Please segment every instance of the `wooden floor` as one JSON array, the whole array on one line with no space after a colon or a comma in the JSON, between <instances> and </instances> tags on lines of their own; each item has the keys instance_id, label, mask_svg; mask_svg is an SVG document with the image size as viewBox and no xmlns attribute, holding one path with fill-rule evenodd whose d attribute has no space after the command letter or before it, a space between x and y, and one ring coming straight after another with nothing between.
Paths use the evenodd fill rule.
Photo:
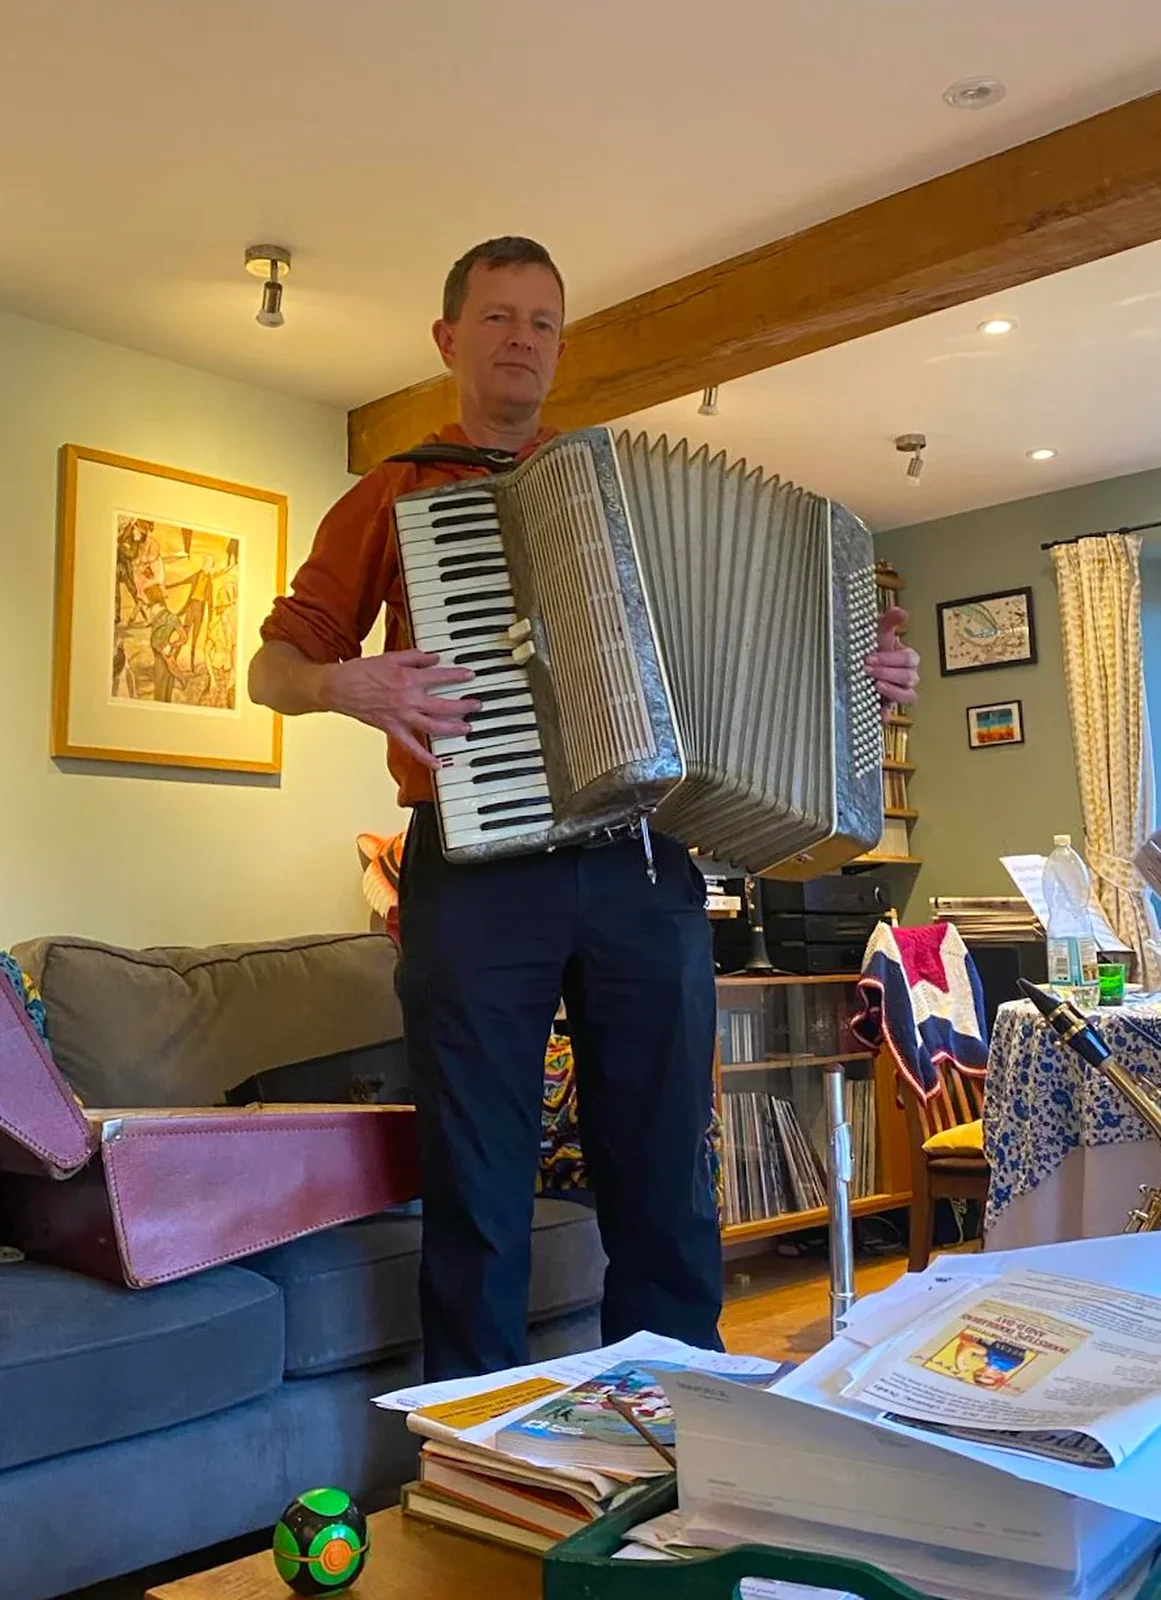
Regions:
<instances>
[{"instance_id":1,"label":"wooden floor","mask_svg":"<svg viewBox=\"0 0 1161 1600\"><path fill-rule=\"evenodd\" d=\"M802 1360L823 1346L829 1340L829 1284L827 1262L815 1259L800 1260L764 1256L734 1264L727 1271L726 1304L720 1326L728 1351L780 1360ZM906 1254L902 1251L859 1261L856 1268L856 1292L860 1297L888 1287L906 1271Z\"/></svg>"}]
</instances>

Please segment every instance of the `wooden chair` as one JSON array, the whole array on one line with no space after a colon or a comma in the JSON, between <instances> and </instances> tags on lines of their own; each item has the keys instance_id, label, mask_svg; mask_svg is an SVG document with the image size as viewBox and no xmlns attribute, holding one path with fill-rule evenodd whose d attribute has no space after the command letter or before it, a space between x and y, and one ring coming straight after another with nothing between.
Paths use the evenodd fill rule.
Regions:
<instances>
[{"instance_id":1,"label":"wooden chair","mask_svg":"<svg viewBox=\"0 0 1161 1600\"><path fill-rule=\"evenodd\" d=\"M907 1123L912 1175L909 1271L923 1271L929 1262L933 1244L936 1202L941 1198L986 1201L991 1173L982 1148L982 1120L983 1080L964 1076L956 1067L945 1064L939 1068L943 1091L925 1103L905 1080L899 1079Z\"/></svg>"}]
</instances>

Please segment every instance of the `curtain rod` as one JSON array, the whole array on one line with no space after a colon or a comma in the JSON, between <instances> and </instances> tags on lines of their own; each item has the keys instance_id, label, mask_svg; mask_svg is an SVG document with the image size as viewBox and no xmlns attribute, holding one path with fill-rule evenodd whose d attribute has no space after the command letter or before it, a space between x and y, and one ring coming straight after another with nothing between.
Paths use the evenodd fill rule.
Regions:
<instances>
[{"instance_id":1,"label":"curtain rod","mask_svg":"<svg viewBox=\"0 0 1161 1600\"><path fill-rule=\"evenodd\" d=\"M1105 537L1110 537L1116 534L1132 534L1161 528L1161 519L1136 525L1101 531L1068 539L1047 542L1040 545L1041 551L1047 551L1057 547L1069 545L1079 542L1084 538Z\"/></svg>"}]
</instances>

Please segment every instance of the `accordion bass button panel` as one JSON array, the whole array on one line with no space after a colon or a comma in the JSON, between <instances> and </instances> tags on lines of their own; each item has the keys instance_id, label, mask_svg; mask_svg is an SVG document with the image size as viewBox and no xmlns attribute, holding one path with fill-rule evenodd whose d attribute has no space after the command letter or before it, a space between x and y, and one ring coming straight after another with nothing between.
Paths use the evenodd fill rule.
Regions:
<instances>
[{"instance_id":1,"label":"accordion bass button panel","mask_svg":"<svg viewBox=\"0 0 1161 1600\"><path fill-rule=\"evenodd\" d=\"M481 703L467 734L431 740L432 753L442 762L435 778L446 848L461 849L550 827L552 816L545 765L524 664L533 653L527 625L517 618L493 495L488 485L465 484L462 490L404 497L396 505L396 518L415 647L439 654L444 664L468 667L477 676L467 692ZM463 686L455 685L438 692L450 699L464 694Z\"/></svg>"}]
</instances>

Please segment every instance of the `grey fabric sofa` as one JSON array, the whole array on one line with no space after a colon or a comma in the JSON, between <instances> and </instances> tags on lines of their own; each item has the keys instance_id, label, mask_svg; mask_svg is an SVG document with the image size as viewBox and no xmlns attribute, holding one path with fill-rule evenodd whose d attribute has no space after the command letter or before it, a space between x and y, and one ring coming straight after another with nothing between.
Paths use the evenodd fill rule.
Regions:
<instances>
[{"instance_id":1,"label":"grey fabric sofa","mask_svg":"<svg viewBox=\"0 0 1161 1600\"><path fill-rule=\"evenodd\" d=\"M390 1503L414 1469L415 1443L398 1420L369 1405L371 1396L419 1377L421 1345L417 1287L422 1220L415 1206L338 1227L156 1289L119 1288L25 1259L0 1263L0 1525L21 1534L6 1541L2 1593L42 1600L270 1526L293 1494L320 1484L339 1484L370 1506ZM397 1055L388 1048L399 1033L390 942L376 934L209 951L130 952L65 939L16 949L42 988L54 1055L86 1104L213 1104L255 1074L265 1083L286 1064L324 1058L332 1077L349 1058L382 1099L398 1098ZM528 1326L534 1357L597 1345L604 1262L593 1215L575 1202L538 1201Z\"/></svg>"}]
</instances>

